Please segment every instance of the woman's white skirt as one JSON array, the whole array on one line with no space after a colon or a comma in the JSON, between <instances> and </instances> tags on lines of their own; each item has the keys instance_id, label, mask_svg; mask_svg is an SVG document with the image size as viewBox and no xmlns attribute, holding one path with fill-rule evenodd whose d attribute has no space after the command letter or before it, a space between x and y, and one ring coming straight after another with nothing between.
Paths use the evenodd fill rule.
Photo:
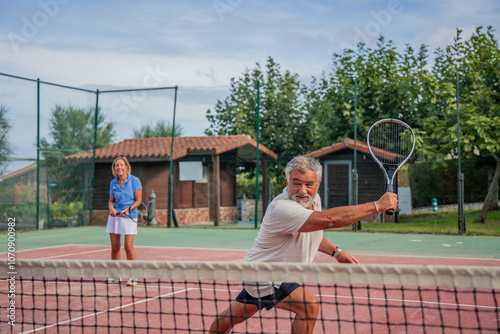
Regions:
<instances>
[{"instance_id":1,"label":"woman's white skirt","mask_svg":"<svg viewBox=\"0 0 500 334\"><path fill-rule=\"evenodd\" d=\"M137 234L137 224L130 219L130 218L118 216L115 217L109 216L108 217L106 228L106 233L111 233L123 235L133 235Z\"/></svg>"}]
</instances>

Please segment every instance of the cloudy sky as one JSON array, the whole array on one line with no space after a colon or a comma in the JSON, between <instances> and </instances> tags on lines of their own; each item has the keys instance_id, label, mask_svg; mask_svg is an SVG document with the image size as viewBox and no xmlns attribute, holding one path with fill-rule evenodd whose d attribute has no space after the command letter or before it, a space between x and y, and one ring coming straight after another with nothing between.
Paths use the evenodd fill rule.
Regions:
<instances>
[{"instance_id":1,"label":"cloudy sky","mask_svg":"<svg viewBox=\"0 0 500 334\"><path fill-rule=\"evenodd\" d=\"M269 55L285 70L299 74L304 83L312 77L330 71L332 55L361 42L373 47L380 34L402 48L408 43L416 48L425 43L431 52L452 42L457 28L462 29L467 38L478 25L492 25L498 33L500 26L500 0L324 0L320 1L304 0L194 0L190 1L130 0L0 0L0 72L22 77L94 90L178 86L177 120L182 126L184 135L193 136L202 135L208 124L205 118L206 111L227 95L230 78L240 76L246 68L254 68L257 63L264 64ZM9 115L17 127L21 122L16 122L17 112L12 109ZM8 85L0 79L0 98ZM131 129L123 129L123 136L128 136ZM15 149L22 153L21 144ZM171 115L163 115L170 121Z\"/></svg>"}]
</instances>

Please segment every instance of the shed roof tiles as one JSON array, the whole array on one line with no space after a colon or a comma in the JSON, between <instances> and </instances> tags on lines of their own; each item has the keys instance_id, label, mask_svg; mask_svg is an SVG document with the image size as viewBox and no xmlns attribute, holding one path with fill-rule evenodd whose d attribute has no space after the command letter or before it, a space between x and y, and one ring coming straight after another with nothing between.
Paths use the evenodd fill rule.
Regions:
<instances>
[{"instance_id":1,"label":"shed roof tiles","mask_svg":"<svg viewBox=\"0 0 500 334\"><path fill-rule=\"evenodd\" d=\"M255 158L255 153L257 146L257 142L248 135L234 135L230 136L211 136L189 137L174 137L173 159L178 159L190 155L197 154L201 155L206 154L222 154L234 150L238 150L238 155L244 158ZM127 139L103 148L96 149L96 159L103 160L113 159L119 156L125 156L131 159L170 159L172 144L172 137L162 137L158 138L149 138ZM81 152L64 158L66 162L75 162L92 158L93 152ZM277 159L277 155L260 143L259 148L262 153L273 159Z\"/></svg>"}]
</instances>

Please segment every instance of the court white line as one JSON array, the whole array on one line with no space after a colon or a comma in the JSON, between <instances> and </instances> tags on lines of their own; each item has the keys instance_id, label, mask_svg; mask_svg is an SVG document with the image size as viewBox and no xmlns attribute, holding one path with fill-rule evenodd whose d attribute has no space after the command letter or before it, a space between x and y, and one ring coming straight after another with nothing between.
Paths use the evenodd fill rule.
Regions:
<instances>
[{"instance_id":1,"label":"court white line","mask_svg":"<svg viewBox=\"0 0 500 334\"><path fill-rule=\"evenodd\" d=\"M106 249L97 250L81 252L72 253L61 255L52 256L46 257L41 258L44 259L51 259L64 257L76 255L86 254L100 252L105 252L103 251L109 252L111 248L107 247Z\"/></svg>"},{"instance_id":2,"label":"court white line","mask_svg":"<svg viewBox=\"0 0 500 334\"><path fill-rule=\"evenodd\" d=\"M61 245L51 246L36 248L20 250L16 250L16 253L26 252L33 251L39 251L48 249L61 248L69 246L76 246L78 245L70 244L68 245ZM0 254L4 254L7 252L2 252ZM81 245L84 246L92 246L90 245Z\"/></svg>"},{"instance_id":3,"label":"court white line","mask_svg":"<svg viewBox=\"0 0 500 334\"><path fill-rule=\"evenodd\" d=\"M49 249L53 249L71 247L105 247L104 250L110 249L110 246L94 245L86 245L70 244L66 244L68 245L63 245L51 246L38 248L19 250L15 250L16 255L18 253L34 251L41 251ZM3 251L0 255L5 254L7 253ZM74 254L79 254L77 253L76 253Z\"/></svg>"},{"instance_id":4,"label":"court white line","mask_svg":"<svg viewBox=\"0 0 500 334\"><path fill-rule=\"evenodd\" d=\"M172 292L167 294L161 295L140 301L123 305L118 306L114 308L109 309L79 317L60 322L47 326L41 327L28 331L23 332L22 334L31 333L62 325L67 324L71 322L81 320L89 317L93 317L109 312L136 305L151 301L159 298L166 297L180 293L183 293L192 290L197 290L194 288L188 288L190 289L181 290L176 292Z\"/></svg>"},{"instance_id":5,"label":"court white line","mask_svg":"<svg viewBox=\"0 0 500 334\"><path fill-rule=\"evenodd\" d=\"M499 307L482 305L474 305L464 304L448 303L428 301L423 300L423 301L416 300L398 299L383 298L369 297L361 297L343 296L327 295L323 295L316 294L316 296L323 298L339 298L357 300L364 300L371 301L369 300L388 302L416 303L422 304L424 308L428 305L438 305L469 308L475 308L494 309L492 310L500 309ZM365 305L369 306L370 304Z\"/></svg>"},{"instance_id":6,"label":"court white line","mask_svg":"<svg viewBox=\"0 0 500 334\"><path fill-rule=\"evenodd\" d=\"M101 252L110 250L110 247L106 246L92 245L84 245L68 244L70 245L55 246L51 247L47 247L36 249L32 249L26 250L16 251L16 253L30 251L36 251L50 249L54 248L69 247L105 247L105 248L97 250L78 252L70 253L59 255L50 256L42 257L30 257L30 259L51 259L60 258L77 255L93 253ZM0 255L2 254L1 252Z\"/></svg>"}]
</instances>

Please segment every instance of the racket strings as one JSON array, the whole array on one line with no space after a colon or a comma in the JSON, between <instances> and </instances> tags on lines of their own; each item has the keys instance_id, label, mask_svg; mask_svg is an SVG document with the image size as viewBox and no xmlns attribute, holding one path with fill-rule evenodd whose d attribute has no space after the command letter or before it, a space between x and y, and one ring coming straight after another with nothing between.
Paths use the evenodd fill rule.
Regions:
<instances>
[{"instance_id":1,"label":"racket strings","mask_svg":"<svg viewBox=\"0 0 500 334\"><path fill-rule=\"evenodd\" d=\"M411 133L411 130L402 124L394 122L383 122L372 128L370 132L370 144L374 153L381 162L386 165L398 165L404 161L411 153L413 145L413 137Z\"/></svg>"}]
</instances>

